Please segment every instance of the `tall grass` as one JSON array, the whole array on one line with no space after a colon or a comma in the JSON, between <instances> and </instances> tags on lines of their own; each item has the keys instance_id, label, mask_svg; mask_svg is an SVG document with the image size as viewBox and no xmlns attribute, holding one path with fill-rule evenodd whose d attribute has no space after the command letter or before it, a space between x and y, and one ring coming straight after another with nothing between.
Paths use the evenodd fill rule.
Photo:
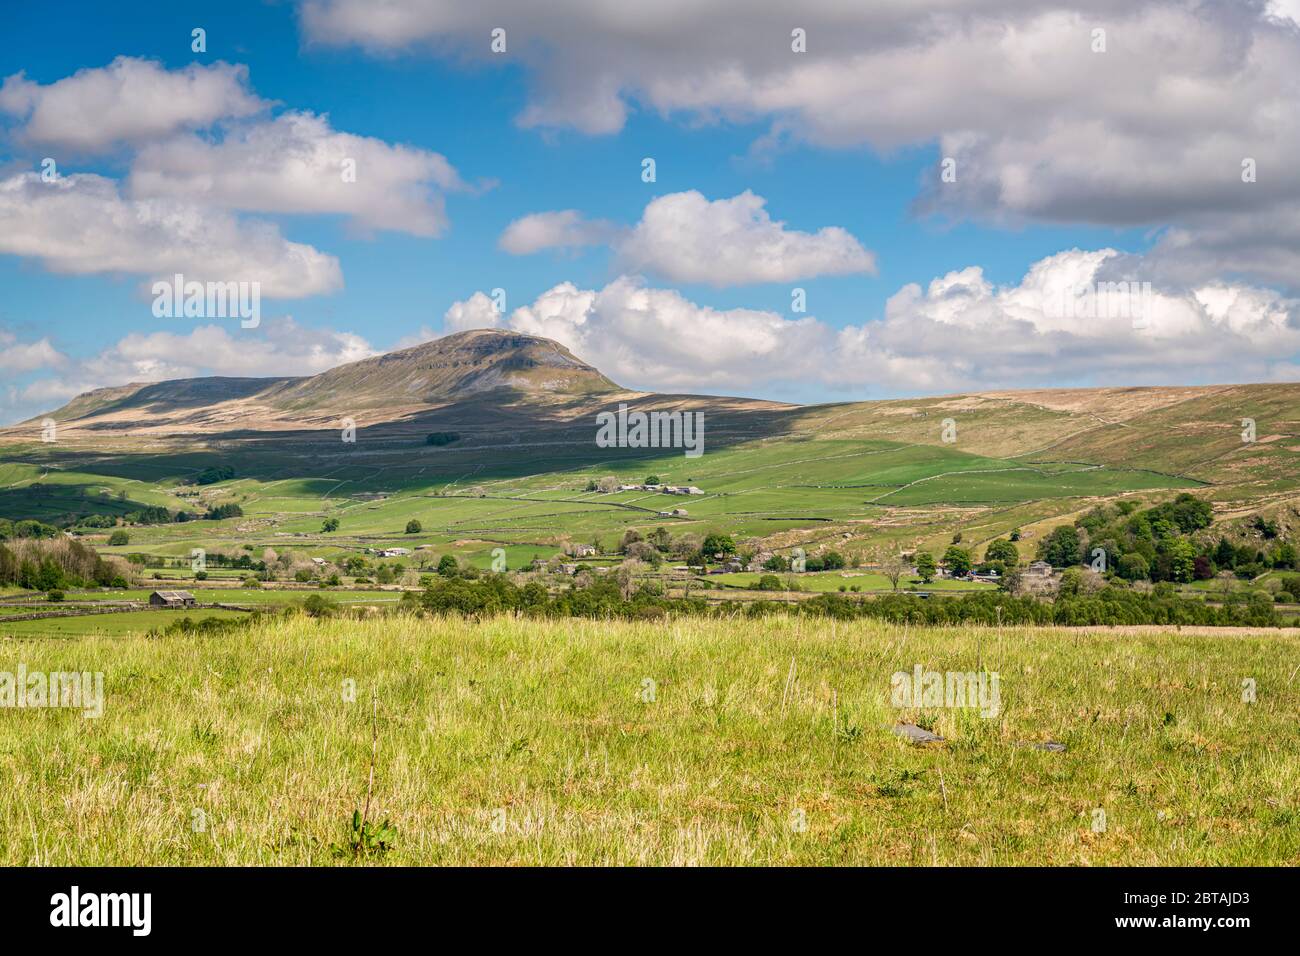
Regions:
<instances>
[{"instance_id":1,"label":"tall grass","mask_svg":"<svg viewBox=\"0 0 1300 956\"><path fill-rule=\"evenodd\" d=\"M671 619L652 623L396 617L367 620L284 618L220 636L0 640L0 669L104 671L105 715L96 721L74 711L0 710L0 863L55 865L168 864L1090 864L1300 864L1299 637L1287 631L1228 636L1169 631L1093 633L1060 629L910 628L869 621ZM992 720L967 710L899 711L890 706L890 675L899 670L975 670L977 655L1000 676L1002 711ZM368 817L397 827L391 850L344 854L353 812L365 804L373 758L374 776ZM899 719L913 720L948 739L929 748L912 747L888 730ZM1064 754L1026 746L1051 739L1067 744ZM1241 700L1245 678L1256 681L1256 703ZM1093 832L1095 809L1106 811L1105 832Z\"/></svg>"}]
</instances>

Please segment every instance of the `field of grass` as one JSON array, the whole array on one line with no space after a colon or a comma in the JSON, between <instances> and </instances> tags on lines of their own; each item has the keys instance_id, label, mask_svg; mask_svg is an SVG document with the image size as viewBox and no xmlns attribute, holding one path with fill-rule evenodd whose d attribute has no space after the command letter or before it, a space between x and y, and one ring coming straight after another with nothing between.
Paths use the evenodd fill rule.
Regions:
<instances>
[{"instance_id":1,"label":"field of grass","mask_svg":"<svg viewBox=\"0 0 1300 956\"><path fill-rule=\"evenodd\" d=\"M139 635L151 629L162 630L177 620L187 616L196 621L212 618L232 618L245 616L245 612L213 609L136 611L78 616L47 618L24 621L5 621L0 617L0 648L6 639L48 636L66 637L71 636L106 636Z\"/></svg>"},{"instance_id":2,"label":"field of grass","mask_svg":"<svg viewBox=\"0 0 1300 956\"><path fill-rule=\"evenodd\" d=\"M369 818L396 827L391 849L361 857L363 862L401 864L1300 864L1300 754L1292 744L1300 701L1300 637L1283 632L1217 634L1136 629L1105 633L1043 629L903 629L877 622L677 620L648 623L390 618L315 621L302 617L269 621L225 636L0 639L0 670L103 671L104 716L90 720L71 710L0 710L0 864L322 864L354 861L350 849L336 857L353 811L364 806L374 752ZM914 669L974 671L978 661L1000 677L1000 712L990 719L965 709L898 710L889 705L891 674ZM941 745L911 747L888 729L899 720L912 720L947 738ZM1050 739L1068 746L1062 754L1029 747ZM1258 687L1255 703L1242 700L1247 677Z\"/></svg>"}]
</instances>

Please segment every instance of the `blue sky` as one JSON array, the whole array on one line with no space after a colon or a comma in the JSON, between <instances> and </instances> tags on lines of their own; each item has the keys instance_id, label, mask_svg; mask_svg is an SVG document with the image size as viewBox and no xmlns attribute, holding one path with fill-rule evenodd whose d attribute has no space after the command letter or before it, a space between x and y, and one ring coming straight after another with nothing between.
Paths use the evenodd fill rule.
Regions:
<instances>
[{"instance_id":1,"label":"blue sky","mask_svg":"<svg viewBox=\"0 0 1300 956\"><path fill-rule=\"evenodd\" d=\"M18 76L0 99L0 177L34 176L50 156L63 177L103 176L129 205L155 198L131 180L152 150L171 176L178 136L213 145L290 113L327 117L328 131L444 156L464 185L428 187L445 208L446 228L434 237L407 226L377 229L330 208L296 213L172 185L164 198L246 224L274 224L282 238L336 259L342 283L283 299L268 291L263 328L249 333L227 319L153 317L147 287L167 258L165 234L124 267L112 255L82 259L72 275L47 244L76 243L89 211L55 228L37 199L9 210L10 244L0 243L0 344L11 350L0 416L11 421L52 407L86 387L189 374L298 374L449 331L447 309L497 287L506 290L507 312L489 322L553 335L630 387L762 395L806 402L1036 385L1293 378L1291 259L1224 253L1243 246L1230 231L1260 207L1285 210L1300 194L1293 172L1236 195L1237 155L1282 153L1297 141L1296 128L1253 127L1229 101L1213 105L1239 120L1241 147L1209 171L1168 155L1199 153L1203 128L1167 129L1145 141L1110 98L1112 85L1161 89L1200 70L1168 50L1169 71L1131 36L1204 28L1226 46L1225 22L1184 3L1155 4L1169 19L1153 22L1105 2L1052 19L1010 0L972 27L937 20L893 48L820 50L855 28L810 25L808 55L845 74L844 91L788 51L790 16L754 6L768 33L729 37L730 0L720 4L717 45L656 57L662 37L655 28L585 19L580 0L558 4L574 23L550 33L519 4L484 3L483 21L430 15L445 4L396 4L398 24L377 28L351 0L306 3L67 4L7 10L0 79ZM771 269L700 283L677 267L661 233L646 233L638 262L604 244L512 254L498 245L509 224L531 214L565 210L630 231L654 200L694 191L713 204L749 190L789 235L840 229L875 262L875 271L770 263ZM151 81L226 64L247 68L237 87L265 104L254 113L182 118L165 130L103 131L107 141L84 149L40 124L41 97L79 71L91 71L87 88L121 56L149 66ZM971 67L972 84L992 86L963 109L960 83L925 103L928 59L968 48L984 27L1003 37L1015 25L1026 43L1075 47L1092 83L1022 101L1021 78L983 78L1009 62L1006 53ZM1086 282L1107 277L1152 283L1156 336L1107 335L1041 318L1043 283L1025 283L1035 264L1074 250L1123 252L1052 267ZM1259 101L1248 74L1271 71L1279 97L1295 89L1296 25L1263 4L1226 24L1259 48L1247 62L1209 62L1192 80ZM595 296L580 315L513 314L563 282ZM1034 109L1046 118L1071 114L1078 150L1035 131ZM600 76L616 83L626 115L583 99ZM961 189L935 188L944 155L957 155ZM505 24L513 48L504 56L487 52L490 24ZM1172 167L1155 186L1133 172L1143 157ZM1100 54L1086 50L1096 23L1110 24L1113 48ZM1277 236L1249 236L1289 255L1298 238L1281 225ZM705 250L717 241L708 223L688 222ZM791 314L791 288L807 289L808 313ZM191 52L192 28L206 29L207 52ZM657 182L641 182L642 158L655 158ZM739 76L739 91L715 82L722 67ZM768 254L793 258L800 237ZM1226 288L1231 307L1203 291ZM912 283L919 294L886 305ZM1251 263L1281 259L1258 273Z\"/></svg>"}]
</instances>

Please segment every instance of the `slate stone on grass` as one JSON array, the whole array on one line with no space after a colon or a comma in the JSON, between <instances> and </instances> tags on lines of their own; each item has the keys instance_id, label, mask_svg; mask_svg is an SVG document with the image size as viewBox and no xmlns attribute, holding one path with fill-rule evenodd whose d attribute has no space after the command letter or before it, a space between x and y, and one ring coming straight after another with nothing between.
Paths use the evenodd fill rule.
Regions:
<instances>
[{"instance_id":1,"label":"slate stone on grass","mask_svg":"<svg viewBox=\"0 0 1300 956\"><path fill-rule=\"evenodd\" d=\"M913 724L899 723L891 727L892 732L907 739L911 743L919 746L933 743L944 742L944 738Z\"/></svg>"},{"instance_id":2,"label":"slate stone on grass","mask_svg":"<svg viewBox=\"0 0 1300 956\"><path fill-rule=\"evenodd\" d=\"M1016 745L1048 752L1066 752L1067 748L1064 744L1055 741L1037 742L1033 742L1019 741Z\"/></svg>"}]
</instances>

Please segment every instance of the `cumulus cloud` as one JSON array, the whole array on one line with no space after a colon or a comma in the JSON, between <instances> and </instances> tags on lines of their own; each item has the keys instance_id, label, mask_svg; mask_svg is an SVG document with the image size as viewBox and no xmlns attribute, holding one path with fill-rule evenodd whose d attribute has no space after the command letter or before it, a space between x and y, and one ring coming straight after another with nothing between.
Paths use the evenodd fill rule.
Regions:
<instances>
[{"instance_id":1,"label":"cumulus cloud","mask_svg":"<svg viewBox=\"0 0 1300 956\"><path fill-rule=\"evenodd\" d=\"M568 249L603 244L612 240L617 235L617 227L608 222L587 220L576 210L566 210L531 214L512 221L503 232L498 242L499 248L514 255L528 255L548 249Z\"/></svg>"},{"instance_id":2,"label":"cumulus cloud","mask_svg":"<svg viewBox=\"0 0 1300 956\"><path fill-rule=\"evenodd\" d=\"M205 325L180 333L162 331L129 335L80 365L83 373L101 382L158 381L202 375L251 376L312 375L334 367L378 354L364 338L354 333L304 327L288 316L269 320L255 334L221 325Z\"/></svg>"},{"instance_id":3,"label":"cumulus cloud","mask_svg":"<svg viewBox=\"0 0 1300 956\"><path fill-rule=\"evenodd\" d=\"M598 0L557 0L544 6L512 0L483 0L469 7L447 0L387 6L381 17L364 0L301 0L301 21L309 41L357 45L377 53L416 48L492 63L484 37L497 25L508 30L512 65L524 64L532 83L521 124L573 128L594 134L616 132L635 106L695 122L766 121L765 146L792 140L836 147L870 146L886 153L906 146L931 145L956 162L956 182L942 182L938 164L918 200L919 211L958 218L1175 225L1193 234L1213 227L1216 214L1247 215L1300 199L1300 111L1300 40L1294 0L1217 3L1198 0L1069 0L1045 5L1034 0L916 0L910 3L848 4L819 0L801 5L797 18L778 0L720 0L706 4L666 3L629 12ZM795 26L806 31L806 53L792 53L790 33ZM1242 183L1241 162L1253 158L1260 172L1255 183ZM1214 242L1199 246L1212 263Z\"/></svg>"},{"instance_id":4,"label":"cumulus cloud","mask_svg":"<svg viewBox=\"0 0 1300 956\"><path fill-rule=\"evenodd\" d=\"M31 342L20 342L15 334L0 328L0 370L14 374L61 366L67 362L66 357L55 348L47 337Z\"/></svg>"},{"instance_id":5,"label":"cumulus cloud","mask_svg":"<svg viewBox=\"0 0 1300 956\"><path fill-rule=\"evenodd\" d=\"M675 291L647 287L637 279L622 276L600 290L582 290L566 282L511 313L505 326L555 339L623 384L655 390L764 391L780 383L845 391L860 397L1047 385L1163 384L1233 380L1275 380L1293 376L1300 347L1300 301L1249 285L1209 282L1191 290L1163 289L1134 278L1131 286L1108 285L1107 272L1125 257L1110 249L1066 251L1035 263L1017 285L997 287L976 267L955 271L922 286L910 283L890 298L881 319L838 329L811 317L794 320L774 312L743 309L718 310L692 302Z\"/></svg>"},{"instance_id":6,"label":"cumulus cloud","mask_svg":"<svg viewBox=\"0 0 1300 956\"><path fill-rule=\"evenodd\" d=\"M133 162L129 185L133 196L182 198L242 210L283 213L335 213L347 215L363 227L426 236L438 236L448 226L442 191L466 188L456 171L442 154L333 130L325 117L306 112L287 112L270 121L238 125L219 143L192 134L145 146Z\"/></svg>"},{"instance_id":7,"label":"cumulus cloud","mask_svg":"<svg viewBox=\"0 0 1300 956\"><path fill-rule=\"evenodd\" d=\"M875 272L875 258L841 227L826 227L813 234L786 229L784 223L772 220L764 207L766 200L748 190L732 198L711 201L694 190L658 197L646 206L643 217L629 236L618 244L618 256L628 268L649 270L672 281L724 286L761 282L783 282L818 276Z\"/></svg>"},{"instance_id":8,"label":"cumulus cloud","mask_svg":"<svg viewBox=\"0 0 1300 956\"><path fill-rule=\"evenodd\" d=\"M308 245L286 241L273 223L240 220L229 213L174 199L133 200L122 197L114 181L92 174L62 176L48 183L34 173L22 173L0 181L0 252L35 259L52 272L77 274L116 273L166 279L178 272L195 281L257 281L263 297L290 298L331 292L342 286L338 260Z\"/></svg>"},{"instance_id":9,"label":"cumulus cloud","mask_svg":"<svg viewBox=\"0 0 1300 956\"><path fill-rule=\"evenodd\" d=\"M450 333L482 328L494 328L498 326L501 318L491 298L482 292L475 292L469 299L453 303L444 316L443 325L445 331Z\"/></svg>"},{"instance_id":10,"label":"cumulus cloud","mask_svg":"<svg viewBox=\"0 0 1300 956\"><path fill-rule=\"evenodd\" d=\"M205 128L222 119L251 116L269 106L249 91L247 67L220 63L208 65L193 64L181 70L169 71L154 61L120 56L106 67L85 69L45 86L31 81L21 72L7 77L0 89L0 110L20 120L19 135L28 142L92 153L121 143L134 143L157 138L185 128Z\"/></svg>"},{"instance_id":11,"label":"cumulus cloud","mask_svg":"<svg viewBox=\"0 0 1300 956\"><path fill-rule=\"evenodd\" d=\"M502 235L499 246L515 254L527 254L550 248L566 248L603 243L610 243L623 270L648 271L673 282L708 284L717 287L766 282L786 282L818 276L876 272L875 257L842 227L825 227L813 234L790 229L782 222L772 220L765 207L766 200L748 190L732 198L711 201L695 190L657 197L647 205L640 221L631 230L621 230L609 223L587 221L575 210L534 214L512 222Z\"/></svg>"}]
</instances>

